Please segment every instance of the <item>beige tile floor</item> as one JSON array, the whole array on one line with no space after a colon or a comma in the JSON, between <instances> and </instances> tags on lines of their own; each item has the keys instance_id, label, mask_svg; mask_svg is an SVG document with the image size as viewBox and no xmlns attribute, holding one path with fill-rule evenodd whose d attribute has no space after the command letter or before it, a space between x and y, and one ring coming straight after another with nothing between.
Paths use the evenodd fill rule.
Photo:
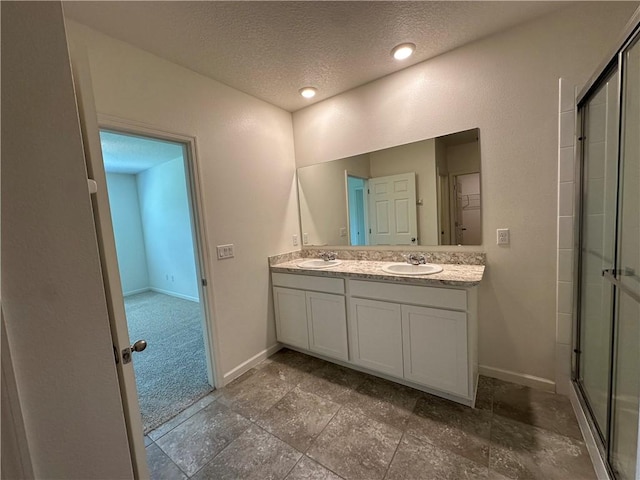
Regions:
<instances>
[{"instance_id":1,"label":"beige tile floor","mask_svg":"<svg viewBox=\"0 0 640 480\"><path fill-rule=\"evenodd\" d=\"M289 350L283 349L221 390L213 392L147 436L147 454L153 479L207 479L366 480L387 479L392 480L522 479L567 480L594 479L595 475L570 404L566 397L480 376L477 407L473 409L409 388Z\"/></svg>"}]
</instances>

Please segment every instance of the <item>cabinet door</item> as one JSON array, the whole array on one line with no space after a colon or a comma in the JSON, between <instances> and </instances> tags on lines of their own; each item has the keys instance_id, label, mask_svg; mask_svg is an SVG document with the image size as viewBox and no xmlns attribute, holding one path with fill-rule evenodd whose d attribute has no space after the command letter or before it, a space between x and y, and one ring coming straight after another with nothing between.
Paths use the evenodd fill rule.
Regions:
<instances>
[{"instance_id":1,"label":"cabinet door","mask_svg":"<svg viewBox=\"0 0 640 480\"><path fill-rule=\"evenodd\" d=\"M403 377L402 321L400 305L386 302L375 301L356 298L351 298L351 314L349 319L351 358L353 363L398 377Z\"/></svg>"},{"instance_id":2,"label":"cabinet door","mask_svg":"<svg viewBox=\"0 0 640 480\"><path fill-rule=\"evenodd\" d=\"M304 291L278 287L273 287L277 340L283 343L305 349L309 349L307 322L306 296Z\"/></svg>"},{"instance_id":3,"label":"cabinet door","mask_svg":"<svg viewBox=\"0 0 640 480\"><path fill-rule=\"evenodd\" d=\"M427 386L469 397L468 376L467 325L466 313L420 307L402 305L402 322L404 365L404 378Z\"/></svg>"},{"instance_id":4,"label":"cabinet door","mask_svg":"<svg viewBox=\"0 0 640 480\"><path fill-rule=\"evenodd\" d=\"M347 331L346 318L345 296L313 292L306 292L309 350L331 357L348 361Z\"/></svg>"}]
</instances>

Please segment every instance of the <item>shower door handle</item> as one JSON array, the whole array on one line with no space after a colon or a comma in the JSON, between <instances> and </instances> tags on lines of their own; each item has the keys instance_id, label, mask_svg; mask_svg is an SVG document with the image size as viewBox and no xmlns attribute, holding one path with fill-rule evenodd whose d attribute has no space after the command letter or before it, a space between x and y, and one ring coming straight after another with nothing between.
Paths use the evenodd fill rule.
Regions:
<instances>
[{"instance_id":1,"label":"shower door handle","mask_svg":"<svg viewBox=\"0 0 640 480\"><path fill-rule=\"evenodd\" d=\"M611 276L615 278L618 276L634 276L635 274L635 270L631 268L627 267L623 268L625 269L604 269L602 272L602 276L607 277L607 276Z\"/></svg>"},{"instance_id":2,"label":"shower door handle","mask_svg":"<svg viewBox=\"0 0 640 480\"><path fill-rule=\"evenodd\" d=\"M640 295L634 291L618 279L615 275L616 273L620 274L624 276L633 276L634 272L632 269L626 268L624 270L606 269L602 271L602 276L614 285L620 290L632 298L637 302L640 303Z\"/></svg>"}]
</instances>

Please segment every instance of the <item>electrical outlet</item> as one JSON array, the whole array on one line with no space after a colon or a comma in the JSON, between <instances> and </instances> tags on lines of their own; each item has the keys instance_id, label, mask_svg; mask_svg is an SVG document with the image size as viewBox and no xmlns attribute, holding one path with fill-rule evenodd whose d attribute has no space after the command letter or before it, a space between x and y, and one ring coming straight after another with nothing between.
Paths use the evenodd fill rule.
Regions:
<instances>
[{"instance_id":1,"label":"electrical outlet","mask_svg":"<svg viewBox=\"0 0 640 480\"><path fill-rule=\"evenodd\" d=\"M299 241L298 240L298 235L296 234L295 233L292 237L292 242L293 246L298 246Z\"/></svg>"},{"instance_id":2,"label":"electrical outlet","mask_svg":"<svg viewBox=\"0 0 640 480\"><path fill-rule=\"evenodd\" d=\"M309 241L308 237L308 233L303 233L303 245L308 245Z\"/></svg>"},{"instance_id":3,"label":"electrical outlet","mask_svg":"<svg viewBox=\"0 0 640 480\"><path fill-rule=\"evenodd\" d=\"M229 244L225 245L221 245L217 246L217 257L218 259L222 259L233 258L234 256L234 245L232 244Z\"/></svg>"},{"instance_id":4,"label":"electrical outlet","mask_svg":"<svg viewBox=\"0 0 640 480\"><path fill-rule=\"evenodd\" d=\"M497 229L497 245L509 245L510 243L510 233L509 229L503 228L501 229Z\"/></svg>"}]
</instances>

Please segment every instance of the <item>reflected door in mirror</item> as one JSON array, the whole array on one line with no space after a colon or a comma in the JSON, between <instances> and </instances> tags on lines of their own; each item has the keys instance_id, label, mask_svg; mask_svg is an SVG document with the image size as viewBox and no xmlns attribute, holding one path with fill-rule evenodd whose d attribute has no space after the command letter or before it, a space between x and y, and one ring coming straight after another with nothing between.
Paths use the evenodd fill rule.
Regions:
<instances>
[{"instance_id":1,"label":"reflected door in mirror","mask_svg":"<svg viewBox=\"0 0 640 480\"><path fill-rule=\"evenodd\" d=\"M371 231L370 240L370 245L417 245L417 233L416 188L416 176L414 172L369 179L369 199L370 227Z\"/></svg>"}]
</instances>

